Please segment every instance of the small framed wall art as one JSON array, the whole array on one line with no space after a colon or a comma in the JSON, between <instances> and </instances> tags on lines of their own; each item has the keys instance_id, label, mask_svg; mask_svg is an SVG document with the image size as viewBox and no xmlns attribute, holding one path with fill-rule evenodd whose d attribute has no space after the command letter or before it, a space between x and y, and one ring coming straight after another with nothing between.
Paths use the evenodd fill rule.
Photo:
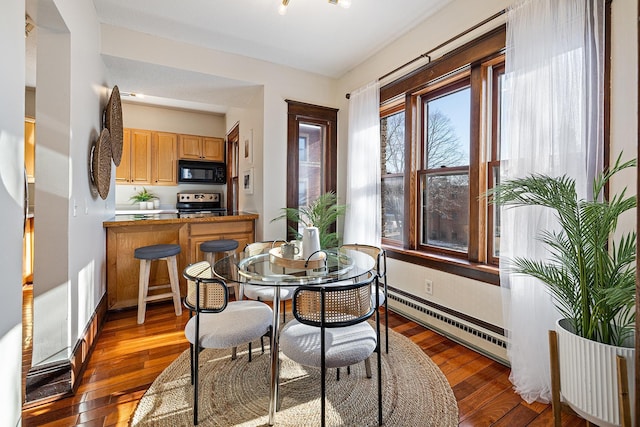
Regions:
<instances>
[{"instance_id":1,"label":"small framed wall art","mask_svg":"<svg viewBox=\"0 0 640 427\"><path fill-rule=\"evenodd\" d=\"M253 194L254 179L253 174L253 168L244 171L243 176L242 175L243 180L242 183L245 194Z\"/></svg>"}]
</instances>

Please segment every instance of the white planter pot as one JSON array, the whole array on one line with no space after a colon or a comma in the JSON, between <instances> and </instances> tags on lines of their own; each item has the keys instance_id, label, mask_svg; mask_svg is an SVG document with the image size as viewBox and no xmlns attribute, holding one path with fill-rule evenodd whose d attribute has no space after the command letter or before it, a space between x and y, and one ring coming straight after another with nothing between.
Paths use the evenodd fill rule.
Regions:
<instances>
[{"instance_id":1,"label":"white planter pot","mask_svg":"<svg viewBox=\"0 0 640 427\"><path fill-rule=\"evenodd\" d=\"M629 392L632 420L634 419L635 385L634 381L635 365L635 349L608 345L585 339L571 332L572 327L568 319L560 319L555 326L558 337L558 347L560 371L560 386L562 399L577 413L585 419L602 427L621 425L618 403L618 383L617 376L616 355L622 355L627 361Z\"/></svg>"}]
</instances>

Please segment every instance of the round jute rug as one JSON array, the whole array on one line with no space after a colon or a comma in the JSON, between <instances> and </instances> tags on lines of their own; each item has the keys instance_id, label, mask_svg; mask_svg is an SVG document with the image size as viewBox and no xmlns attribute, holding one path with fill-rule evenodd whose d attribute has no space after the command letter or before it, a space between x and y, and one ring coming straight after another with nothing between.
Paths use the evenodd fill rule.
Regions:
<instances>
[{"instance_id":1,"label":"round jute rug","mask_svg":"<svg viewBox=\"0 0 640 427\"><path fill-rule=\"evenodd\" d=\"M390 330L389 353L382 356L383 423L387 426L458 426L458 410L455 397L443 373L419 347L400 334ZM238 358L231 361L230 350L205 350L201 353L199 426L266 426L268 421L269 391L269 356L267 351L261 355L259 343L255 343L252 362L248 363L248 353L238 351ZM141 399L131 421L131 426L183 426L192 425L193 388L190 384L188 349L159 375ZM327 370L326 422L328 426L377 426L377 366L375 352L371 359L373 375L371 379L366 378L364 362L352 367L350 375L342 368L338 382L335 369ZM288 359L281 352L280 389L281 406L275 417L275 426L320 426L320 370L304 367Z\"/></svg>"}]
</instances>

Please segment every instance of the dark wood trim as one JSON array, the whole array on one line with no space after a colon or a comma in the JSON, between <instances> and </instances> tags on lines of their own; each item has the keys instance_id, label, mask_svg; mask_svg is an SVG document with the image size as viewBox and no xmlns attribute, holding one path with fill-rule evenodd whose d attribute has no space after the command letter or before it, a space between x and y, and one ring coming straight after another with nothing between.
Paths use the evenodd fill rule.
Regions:
<instances>
[{"instance_id":1,"label":"dark wood trim","mask_svg":"<svg viewBox=\"0 0 640 427\"><path fill-rule=\"evenodd\" d=\"M452 309L441 305L429 300L424 299L408 292L388 285L388 289L392 292L419 303L433 308L449 315L465 321L469 323L487 330L505 337L505 330L500 327Z\"/></svg>"},{"instance_id":2,"label":"dark wood trim","mask_svg":"<svg viewBox=\"0 0 640 427\"><path fill-rule=\"evenodd\" d=\"M388 257L389 258L449 273L490 284L499 286L499 271L497 267L484 264L474 263L465 259L457 258L449 256L404 249L383 245Z\"/></svg>"},{"instance_id":3,"label":"dark wood trim","mask_svg":"<svg viewBox=\"0 0 640 427\"><path fill-rule=\"evenodd\" d=\"M405 96L405 105L409 106L405 110L405 170L404 193L404 203L405 209L404 216L403 239L405 249L415 248L417 244L416 237L416 224L419 213L417 203L417 170L419 169L421 148L419 144L413 144L412 141L416 141L418 137L417 123L419 98L408 93Z\"/></svg>"},{"instance_id":4,"label":"dark wood trim","mask_svg":"<svg viewBox=\"0 0 640 427\"><path fill-rule=\"evenodd\" d=\"M483 84L482 67L478 65L471 68L470 85L470 101L471 109L470 113L469 182L469 200L467 248L467 256L470 261L477 262L480 260L480 243L479 239L486 233L480 233L480 220L486 216L486 210L483 212L480 208L481 198L480 183L485 182L481 179L484 174L484 170L485 162L481 162L482 155L481 132L482 114L481 110L483 93ZM484 220L481 224L485 224Z\"/></svg>"},{"instance_id":5,"label":"dark wood trim","mask_svg":"<svg viewBox=\"0 0 640 427\"><path fill-rule=\"evenodd\" d=\"M239 153L239 123L236 123L227 135L227 148L226 152L227 166L227 195L226 206L227 212L236 212L238 209L237 199L238 195L238 176L233 176L234 169L239 161L238 157Z\"/></svg>"},{"instance_id":6,"label":"dark wood trim","mask_svg":"<svg viewBox=\"0 0 640 427\"><path fill-rule=\"evenodd\" d=\"M640 390L640 316L636 315L635 334L635 402L631 403L635 406L635 426L640 425L640 393L637 391ZM637 147L636 158L640 157L640 89L640 61L637 62L637 74L638 78L636 90L638 115L636 124L637 128ZM640 314L640 268L636 262L636 299L635 312ZM638 0L637 5L638 16L637 17L637 50L638 58L640 58L640 0ZM640 229L640 216L636 207L636 231ZM637 189L640 189L640 170L637 169ZM639 244L637 240L636 247L636 258L638 258ZM608 3L610 12L610 0Z\"/></svg>"},{"instance_id":7,"label":"dark wood trim","mask_svg":"<svg viewBox=\"0 0 640 427\"><path fill-rule=\"evenodd\" d=\"M324 167L324 183L325 191L332 191L337 193L337 117L338 109L310 104L286 99L288 110L287 133L287 191L286 202L288 208L298 208L299 177L298 158L299 153L298 144L299 134L298 130L300 121L318 124L327 128L327 136ZM296 238L289 230L297 228L297 224L287 221L287 240Z\"/></svg>"},{"instance_id":8,"label":"dark wood trim","mask_svg":"<svg viewBox=\"0 0 640 427\"><path fill-rule=\"evenodd\" d=\"M89 358L95 346L99 334L105 322L107 311L107 297L105 293L101 299L91 319L74 347L70 359L33 367L27 372L24 408L36 406L72 395L77 389L83 374L87 366Z\"/></svg>"},{"instance_id":9,"label":"dark wood trim","mask_svg":"<svg viewBox=\"0 0 640 427\"><path fill-rule=\"evenodd\" d=\"M380 90L380 102L382 103L390 99L402 94L413 91L423 85L425 81L430 81L436 76L441 76L458 69L486 58L491 55L496 54L504 50L506 35L506 25L502 25L494 29L468 43L417 69L384 86Z\"/></svg>"}]
</instances>

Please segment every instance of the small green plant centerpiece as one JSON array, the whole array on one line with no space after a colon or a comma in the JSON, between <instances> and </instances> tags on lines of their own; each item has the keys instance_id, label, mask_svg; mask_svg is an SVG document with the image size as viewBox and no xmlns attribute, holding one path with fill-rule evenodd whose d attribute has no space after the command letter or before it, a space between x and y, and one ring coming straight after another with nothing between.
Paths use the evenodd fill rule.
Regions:
<instances>
[{"instance_id":1,"label":"small green plant centerpiece","mask_svg":"<svg viewBox=\"0 0 640 427\"><path fill-rule=\"evenodd\" d=\"M345 215L346 210L346 206L337 204L337 195L333 192L322 193L315 201L307 205L296 208L281 208L282 214L271 221L272 222L283 219L301 224L305 227L317 227L319 232L320 244L322 249L337 247L340 242L340 237L337 232L331 231L338 218ZM298 230L290 226L288 230L300 240L302 237Z\"/></svg>"},{"instance_id":2,"label":"small green plant centerpiece","mask_svg":"<svg viewBox=\"0 0 640 427\"><path fill-rule=\"evenodd\" d=\"M129 199L133 201L132 203L147 202L152 200L157 197L156 195L150 192L144 187L140 191L135 194Z\"/></svg>"}]
</instances>

